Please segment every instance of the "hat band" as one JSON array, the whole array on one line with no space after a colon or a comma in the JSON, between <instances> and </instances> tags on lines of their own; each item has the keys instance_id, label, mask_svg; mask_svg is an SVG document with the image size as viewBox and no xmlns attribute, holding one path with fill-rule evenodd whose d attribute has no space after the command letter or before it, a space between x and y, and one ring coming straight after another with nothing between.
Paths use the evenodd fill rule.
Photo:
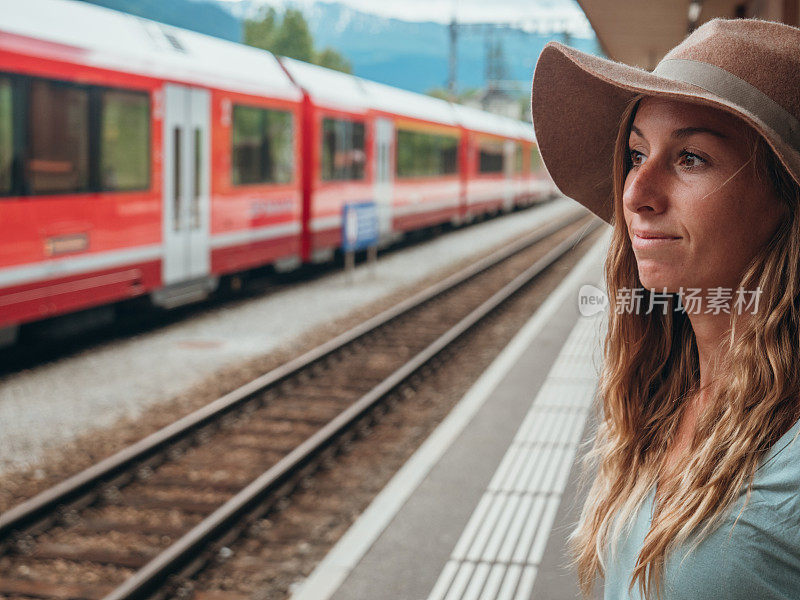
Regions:
<instances>
[{"instance_id":1,"label":"hat band","mask_svg":"<svg viewBox=\"0 0 800 600\"><path fill-rule=\"evenodd\" d=\"M800 149L800 122L790 113L759 89L735 75L710 63L687 59L664 59L652 70L653 74L700 87L744 109L762 121L796 149Z\"/></svg>"}]
</instances>

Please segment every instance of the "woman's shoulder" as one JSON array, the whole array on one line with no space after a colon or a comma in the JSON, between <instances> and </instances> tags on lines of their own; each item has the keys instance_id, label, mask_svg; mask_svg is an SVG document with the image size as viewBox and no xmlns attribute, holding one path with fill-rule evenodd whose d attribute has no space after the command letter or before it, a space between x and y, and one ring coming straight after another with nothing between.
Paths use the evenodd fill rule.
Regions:
<instances>
[{"instance_id":1,"label":"woman's shoulder","mask_svg":"<svg viewBox=\"0 0 800 600\"><path fill-rule=\"evenodd\" d=\"M770 598L791 599L798 598L795 590L800 589L800 548L797 543L800 536L800 425L798 421L766 452L754 477L751 498L744 504L746 496L744 489L721 523L695 546L693 537L670 556L665 570L670 600L694 600L698 598L722 598L731 599Z\"/></svg>"},{"instance_id":2,"label":"woman's shoulder","mask_svg":"<svg viewBox=\"0 0 800 600\"><path fill-rule=\"evenodd\" d=\"M797 514L800 522L800 419L765 453L760 463L753 480L753 500L763 502L768 508L783 508L788 509Z\"/></svg>"}]
</instances>

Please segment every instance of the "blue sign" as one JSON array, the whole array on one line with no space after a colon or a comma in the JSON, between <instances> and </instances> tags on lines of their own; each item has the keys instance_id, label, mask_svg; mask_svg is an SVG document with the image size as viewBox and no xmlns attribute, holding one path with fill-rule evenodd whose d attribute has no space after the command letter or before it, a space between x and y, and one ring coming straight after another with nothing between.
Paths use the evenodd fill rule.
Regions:
<instances>
[{"instance_id":1,"label":"blue sign","mask_svg":"<svg viewBox=\"0 0 800 600\"><path fill-rule=\"evenodd\" d=\"M364 249L368 247L377 245L379 234L377 207L374 201L365 201L354 203L348 203L343 206L342 235L342 251L351 251Z\"/></svg>"}]
</instances>

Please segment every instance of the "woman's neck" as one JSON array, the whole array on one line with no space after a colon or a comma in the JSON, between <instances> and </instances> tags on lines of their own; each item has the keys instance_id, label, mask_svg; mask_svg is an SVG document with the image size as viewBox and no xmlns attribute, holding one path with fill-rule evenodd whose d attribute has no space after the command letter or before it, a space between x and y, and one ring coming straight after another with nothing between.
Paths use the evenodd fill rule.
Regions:
<instances>
[{"instance_id":1,"label":"woman's neck","mask_svg":"<svg viewBox=\"0 0 800 600\"><path fill-rule=\"evenodd\" d=\"M698 351L700 381L697 390L688 397L682 410L677 427L663 458L659 480L668 479L678 476L685 454L691 446L697 422L711 396L716 366L723 362L727 339L730 334L730 315L724 313L719 315L707 314L689 314Z\"/></svg>"},{"instance_id":2,"label":"woman's neck","mask_svg":"<svg viewBox=\"0 0 800 600\"><path fill-rule=\"evenodd\" d=\"M711 387L717 365L723 363L730 333L730 315L723 313L717 315L711 314L691 314L689 317L692 327L698 352L700 381L699 390L707 390Z\"/></svg>"}]
</instances>

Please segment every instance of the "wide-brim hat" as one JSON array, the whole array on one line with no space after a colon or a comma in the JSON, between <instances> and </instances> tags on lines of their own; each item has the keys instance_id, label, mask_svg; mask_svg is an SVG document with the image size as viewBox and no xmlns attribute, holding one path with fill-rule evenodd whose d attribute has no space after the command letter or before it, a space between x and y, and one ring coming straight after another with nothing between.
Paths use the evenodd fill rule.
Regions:
<instances>
[{"instance_id":1,"label":"wide-brim hat","mask_svg":"<svg viewBox=\"0 0 800 600\"><path fill-rule=\"evenodd\" d=\"M704 104L724 110L741 118L764 137L793 178L800 186L800 29L781 23L756 19L713 19L698 28L667 54L652 72L582 52L556 42L548 42L540 55L534 73L532 91L532 114L537 142L545 166L557 187L566 195L576 200L607 221L612 221L612 167L614 146L622 115L629 102L638 95L665 97Z\"/></svg>"}]
</instances>

